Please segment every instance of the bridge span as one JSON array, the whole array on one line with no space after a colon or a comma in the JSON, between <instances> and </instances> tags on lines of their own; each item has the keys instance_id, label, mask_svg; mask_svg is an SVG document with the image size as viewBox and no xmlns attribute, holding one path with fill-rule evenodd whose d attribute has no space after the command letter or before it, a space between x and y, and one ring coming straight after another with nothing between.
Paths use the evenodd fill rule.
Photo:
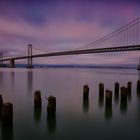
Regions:
<instances>
[{"instance_id":1,"label":"bridge span","mask_svg":"<svg viewBox=\"0 0 140 140\"><path fill-rule=\"evenodd\" d=\"M29 44L28 47L28 54L22 56L14 57L2 58L1 57L0 62L9 61L10 61L10 67L15 67L15 60L26 59L28 59L28 68L32 68L32 59L35 58L60 56L67 55L76 55L83 54L98 53L117 52L132 51L136 51L140 50L140 17L139 17L136 19L124 26L108 35L102 38L90 43L83 46L79 48L77 48L73 50L66 51L50 52L38 54L33 54L32 49L32 44ZM3 56L3 55L4 54L0 55Z\"/></svg>"}]
</instances>

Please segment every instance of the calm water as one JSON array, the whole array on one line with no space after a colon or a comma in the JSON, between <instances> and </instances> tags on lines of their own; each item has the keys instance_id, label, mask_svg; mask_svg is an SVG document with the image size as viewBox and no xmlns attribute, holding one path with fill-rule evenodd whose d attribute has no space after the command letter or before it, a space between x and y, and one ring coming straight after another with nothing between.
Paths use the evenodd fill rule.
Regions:
<instances>
[{"instance_id":1,"label":"calm water","mask_svg":"<svg viewBox=\"0 0 140 140\"><path fill-rule=\"evenodd\" d=\"M25 69L0 69L0 95L1 93L5 102L9 101L13 103L14 111L13 128L5 129L0 126L0 140L23 140L27 139L40 140L54 139L65 140L86 140L106 139L110 140L114 139L118 140L140 139L140 100L137 95L136 88L136 83L139 77L137 70L115 69L54 69L48 68L50 69L35 69L31 70ZM120 100L115 100L113 94L113 101L112 105L109 109L104 107L104 101L99 99L98 86L99 82L103 82L106 89L108 88L114 92L114 83L117 82L118 80L121 86L126 86L128 81L132 81L132 95L124 106L121 107ZM56 96L57 103L56 104L56 115L54 118L50 119L47 118L47 112L46 108L47 104L45 97L51 95ZM35 90L41 90L42 94L42 106L41 110L34 110L33 94ZM83 102L82 93L82 88L84 84L88 84L90 89L88 102Z\"/></svg>"}]
</instances>

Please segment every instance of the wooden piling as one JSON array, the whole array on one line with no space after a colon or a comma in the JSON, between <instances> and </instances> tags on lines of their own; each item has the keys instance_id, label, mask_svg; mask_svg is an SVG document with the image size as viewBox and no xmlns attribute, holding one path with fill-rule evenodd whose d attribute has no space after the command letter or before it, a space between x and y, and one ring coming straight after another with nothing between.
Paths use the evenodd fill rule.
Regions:
<instances>
[{"instance_id":1,"label":"wooden piling","mask_svg":"<svg viewBox=\"0 0 140 140\"><path fill-rule=\"evenodd\" d=\"M8 126L6 125L10 126L12 124L13 120L13 104L9 102L5 103L4 102L2 109L2 125L5 126L5 125Z\"/></svg>"},{"instance_id":2,"label":"wooden piling","mask_svg":"<svg viewBox=\"0 0 140 140\"><path fill-rule=\"evenodd\" d=\"M106 120L110 120L112 117L112 91L111 91L107 89L105 92L106 93L105 96L106 94L105 99L105 116Z\"/></svg>"},{"instance_id":3,"label":"wooden piling","mask_svg":"<svg viewBox=\"0 0 140 140\"><path fill-rule=\"evenodd\" d=\"M56 111L56 97L52 96L50 96L46 99L48 100L47 109L48 116L54 116Z\"/></svg>"},{"instance_id":4,"label":"wooden piling","mask_svg":"<svg viewBox=\"0 0 140 140\"><path fill-rule=\"evenodd\" d=\"M112 105L112 91L108 90L106 90L106 96L105 101L105 105L108 106Z\"/></svg>"},{"instance_id":5,"label":"wooden piling","mask_svg":"<svg viewBox=\"0 0 140 140\"><path fill-rule=\"evenodd\" d=\"M128 81L127 86L128 91L131 91L131 87L132 83L131 81Z\"/></svg>"},{"instance_id":6,"label":"wooden piling","mask_svg":"<svg viewBox=\"0 0 140 140\"><path fill-rule=\"evenodd\" d=\"M0 113L1 115L1 111L3 104L3 99L1 93L0 96Z\"/></svg>"},{"instance_id":7,"label":"wooden piling","mask_svg":"<svg viewBox=\"0 0 140 140\"><path fill-rule=\"evenodd\" d=\"M42 101L41 96L41 92L38 90L36 90L34 94L34 105L37 107L41 107Z\"/></svg>"},{"instance_id":8,"label":"wooden piling","mask_svg":"<svg viewBox=\"0 0 140 140\"><path fill-rule=\"evenodd\" d=\"M120 86L118 82L115 82L114 87L114 95L115 103L118 104L119 100L119 90Z\"/></svg>"},{"instance_id":9,"label":"wooden piling","mask_svg":"<svg viewBox=\"0 0 140 140\"><path fill-rule=\"evenodd\" d=\"M137 83L137 96L140 97L140 80L138 80Z\"/></svg>"},{"instance_id":10,"label":"wooden piling","mask_svg":"<svg viewBox=\"0 0 140 140\"><path fill-rule=\"evenodd\" d=\"M88 99L89 95L89 86L88 85L84 85L83 88L83 99Z\"/></svg>"},{"instance_id":11,"label":"wooden piling","mask_svg":"<svg viewBox=\"0 0 140 140\"><path fill-rule=\"evenodd\" d=\"M104 84L103 83L99 83L99 96L102 96L103 98L104 94Z\"/></svg>"},{"instance_id":12,"label":"wooden piling","mask_svg":"<svg viewBox=\"0 0 140 140\"><path fill-rule=\"evenodd\" d=\"M140 80L138 80L137 83L137 91L140 91Z\"/></svg>"},{"instance_id":13,"label":"wooden piling","mask_svg":"<svg viewBox=\"0 0 140 140\"><path fill-rule=\"evenodd\" d=\"M127 88L125 87L121 87L121 101L126 101L127 99Z\"/></svg>"},{"instance_id":14,"label":"wooden piling","mask_svg":"<svg viewBox=\"0 0 140 140\"><path fill-rule=\"evenodd\" d=\"M131 87L132 83L131 81L128 81L127 86L127 95L129 100L131 100L131 89L132 85Z\"/></svg>"},{"instance_id":15,"label":"wooden piling","mask_svg":"<svg viewBox=\"0 0 140 140\"><path fill-rule=\"evenodd\" d=\"M117 82L115 82L115 95L118 96L119 94L119 83Z\"/></svg>"},{"instance_id":16,"label":"wooden piling","mask_svg":"<svg viewBox=\"0 0 140 140\"><path fill-rule=\"evenodd\" d=\"M127 94L128 96L127 88L123 86L122 88L121 86L121 94L120 107L120 111L123 113L125 113L127 109Z\"/></svg>"}]
</instances>

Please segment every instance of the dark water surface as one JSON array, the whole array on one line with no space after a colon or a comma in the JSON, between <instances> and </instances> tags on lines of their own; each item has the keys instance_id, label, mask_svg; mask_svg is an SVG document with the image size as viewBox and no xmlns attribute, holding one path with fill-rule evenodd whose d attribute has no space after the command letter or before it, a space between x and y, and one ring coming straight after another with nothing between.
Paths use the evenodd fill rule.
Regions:
<instances>
[{"instance_id":1,"label":"dark water surface","mask_svg":"<svg viewBox=\"0 0 140 140\"><path fill-rule=\"evenodd\" d=\"M132 140L140 139L140 99L137 95L136 88L136 83L139 78L139 74L136 70L128 69L75 69L77 68L69 69L54 69L50 68L48 69L34 69L30 70L26 69L0 69L0 94L2 94L4 102L8 102L9 101L13 103L14 111L13 122L13 126L8 128L3 128L0 124L0 140L24 140L28 139L37 140L45 140L49 139L60 140L96 140L100 139L117 140ZM115 99L114 94L114 83L119 82L121 86L126 86L128 81L132 81L132 94L124 105L120 104L120 99ZM98 91L98 85L101 81L104 83L106 89L109 89L113 91L113 100L111 108L106 108L104 104L104 100L100 99ZM45 97L51 95L56 96L56 115L52 118L47 118L47 102ZM42 96L42 108L37 110L34 109L33 95L35 90L41 90ZM84 84L88 84L90 89L89 94L89 100L84 102L83 97L82 89Z\"/></svg>"}]
</instances>

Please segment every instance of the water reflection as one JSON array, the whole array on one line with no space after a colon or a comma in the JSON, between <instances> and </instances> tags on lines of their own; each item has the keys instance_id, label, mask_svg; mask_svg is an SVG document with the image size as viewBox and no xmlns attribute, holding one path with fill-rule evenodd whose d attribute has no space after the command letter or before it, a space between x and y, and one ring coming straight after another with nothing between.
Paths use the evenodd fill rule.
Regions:
<instances>
[{"instance_id":1,"label":"water reflection","mask_svg":"<svg viewBox=\"0 0 140 140\"><path fill-rule=\"evenodd\" d=\"M119 103L119 94L115 93L114 98L115 104L118 105Z\"/></svg>"},{"instance_id":2,"label":"water reflection","mask_svg":"<svg viewBox=\"0 0 140 140\"><path fill-rule=\"evenodd\" d=\"M14 93L15 81L15 72L14 71L10 71L10 82L12 86L11 87L11 92Z\"/></svg>"},{"instance_id":3,"label":"water reflection","mask_svg":"<svg viewBox=\"0 0 140 140\"><path fill-rule=\"evenodd\" d=\"M2 122L1 110L0 108L0 127Z\"/></svg>"},{"instance_id":4,"label":"water reflection","mask_svg":"<svg viewBox=\"0 0 140 140\"><path fill-rule=\"evenodd\" d=\"M123 114L127 112L127 100L121 100L120 105L120 112Z\"/></svg>"},{"instance_id":5,"label":"water reflection","mask_svg":"<svg viewBox=\"0 0 140 140\"><path fill-rule=\"evenodd\" d=\"M131 101L131 96L132 98L131 93L132 92L128 92L127 97L128 97L128 101Z\"/></svg>"},{"instance_id":6,"label":"water reflection","mask_svg":"<svg viewBox=\"0 0 140 140\"><path fill-rule=\"evenodd\" d=\"M112 104L110 105L105 105L105 119L108 121L112 119Z\"/></svg>"},{"instance_id":7,"label":"water reflection","mask_svg":"<svg viewBox=\"0 0 140 140\"><path fill-rule=\"evenodd\" d=\"M83 112L86 113L89 111L89 99L88 98L86 99L83 98Z\"/></svg>"},{"instance_id":8,"label":"water reflection","mask_svg":"<svg viewBox=\"0 0 140 140\"><path fill-rule=\"evenodd\" d=\"M15 80L15 72L13 71L12 70L10 74L11 76L11 84L13 84L14 86Z\"/></svg>"},{"instance_id":9,"label":"water reflection","mask_svg":"<svg viewBox=\"0 0 140 140\"><path fill-rule=\"evenodd\" d=\"M27 74L27 78L28 90L29 94L33 93L32 92L33 84L33 74L32 70L28 70Z\"/></svg>"},{"instance_id":10,"label":"water reflection","mask_svg":"<svg viewBox=\"0 0 140 140\"><path fill-rule=\"evenodd\" d=\"M47 123L48 131L50 135L54 134L56 131L56 114L50 114L52 115L47 115Z\"/></svg>"},{"instance_id":11,"label":"water reflection","mask_svg":"<svg viewBox=\"0 0 140 140\"><path fill-rule=\"evenodd\" d=\"M140 91L138 89L137 92L137 96L140 100Z\"/></svg>"},{"instance_id":12,"label":"water reflection","mask_svg":"<svg viewBox=\"0 0 140 140\"><path fill-rule=\"evenodd\" d=\"M14 139L13 128L13 122L9 122L7 123L2 123L1 128L2 126L1 130L2 136L2 140L13 140Z\"/></svg>"},{"instance_id":13,"label":"water reflection","mask_svg":"<svg viewBox=\"0 0 140 140\"><path fill-rule=\"evenodd\" d=\"M34 106L34 121L36 122L40 122L41 118L42 108L37 106Z\"/></svg>"},{"instance_id":14,"label":"water reflection","mask_svg":"<svg viewBox=\"0 0 140 140\"><path fill-rule=\"evenodd\" d=\"M104 105L104 95L99 93L98 103L99 107L103 107Z\"/></svg>"}]
</instances>

